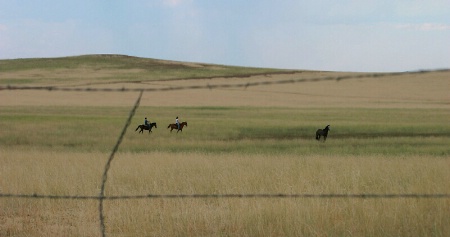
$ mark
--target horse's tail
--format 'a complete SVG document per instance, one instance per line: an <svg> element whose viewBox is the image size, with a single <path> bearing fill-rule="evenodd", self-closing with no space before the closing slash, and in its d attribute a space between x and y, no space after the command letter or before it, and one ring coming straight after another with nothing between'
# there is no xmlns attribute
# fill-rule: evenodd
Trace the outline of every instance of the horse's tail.
<svg viewBox="0 0 450 237"><path fill-rule="evenodd" d="M135 131L137 131L139 129L140 125L139 124Z"/></svg>
<svg viewBox="0 0 450 237"><path fill-rule="evenodd" d="M171 124L169 124L167 128L170 128L171 126Z"/></svg>
<svg viewBox="0 0 450 237"><path fill-rule="evenodd" d="M320 140L320 129L316 131L316 140Z"/></svg>

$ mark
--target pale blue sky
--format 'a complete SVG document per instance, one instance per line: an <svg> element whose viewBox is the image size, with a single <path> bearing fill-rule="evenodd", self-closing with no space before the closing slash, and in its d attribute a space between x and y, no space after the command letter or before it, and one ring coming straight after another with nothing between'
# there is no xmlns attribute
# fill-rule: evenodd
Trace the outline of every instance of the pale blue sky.
<svg viewBox="0 0 450 237"><path fill-rule="evenodd" d="M141 57L243 66L340 71L403 71L425 69L450 68L450 0L345 0L341 1L325 0L282 0L278 1L260 0L135 0L122 1L114 0L84 0L72 1L50 0L33 1L25 0L0 0L0 59L70 56L88 54L122 54Z"/></svg>

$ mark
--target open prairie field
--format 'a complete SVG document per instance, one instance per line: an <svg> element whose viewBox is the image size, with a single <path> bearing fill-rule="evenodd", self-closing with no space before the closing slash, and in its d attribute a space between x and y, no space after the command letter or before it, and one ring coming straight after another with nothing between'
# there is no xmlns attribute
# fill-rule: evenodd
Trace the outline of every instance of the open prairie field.
<svg viewBox="0 0 450 237"><path fill-rule="evenodd" d="M354 73L247 68L145 59L116 55L94 55L64 58L6 60L0 61L0 180L0 236L101 236L99 198L105 166L140 93L129 89L146 89L110 165L104 192L103 210L106 236L448 236L450 232L450 113L450 71L381 75ZM177 116L188 124L181 133L166 128ZM135 130L145 117L158 125L142 134ZM326 142L315 140L315 131L328 125L332 125ZM8 86L27 88L52 87L52 90L8 90ZM107 91L122 88L126 91Z"/></svg>

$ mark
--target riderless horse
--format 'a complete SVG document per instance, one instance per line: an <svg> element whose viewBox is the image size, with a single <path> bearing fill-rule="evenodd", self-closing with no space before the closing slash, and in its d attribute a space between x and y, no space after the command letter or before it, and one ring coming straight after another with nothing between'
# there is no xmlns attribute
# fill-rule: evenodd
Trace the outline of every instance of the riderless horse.
<svg viewBox="0 0 450 237"><path fill-rule="evenodd" d="M322 140L325 142L327 138L328 132L330 129L330 125L328 125L323 129L318 129L316 132L316 140L320 141L320 139L322 135L324 139Z"/></svg>

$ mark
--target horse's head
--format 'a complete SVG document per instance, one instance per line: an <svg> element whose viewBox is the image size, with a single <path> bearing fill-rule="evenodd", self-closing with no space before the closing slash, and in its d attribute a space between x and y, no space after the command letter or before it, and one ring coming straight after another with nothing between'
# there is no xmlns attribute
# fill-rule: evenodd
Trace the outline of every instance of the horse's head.
<svg viewBox="0 0 450 237"><path fill-rule="evenodd" d="M157 126L156 122L153 122L152 124L156 129L157 127Z"/></svg>
<svg viewBox="0 0 450 237"><path fill-rule="evenodd" d="M187 122L185 121L181 123L182 125L187 126Z"/></svg>
<svg viewBox="0 0 450 237"><path fill-rule="evenodd" d="M325 130L331 130L330 127L330 125L327 125L325 128Z"/></svg>

